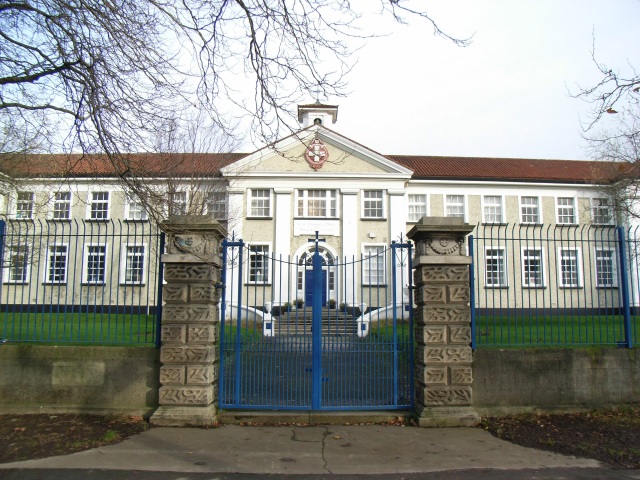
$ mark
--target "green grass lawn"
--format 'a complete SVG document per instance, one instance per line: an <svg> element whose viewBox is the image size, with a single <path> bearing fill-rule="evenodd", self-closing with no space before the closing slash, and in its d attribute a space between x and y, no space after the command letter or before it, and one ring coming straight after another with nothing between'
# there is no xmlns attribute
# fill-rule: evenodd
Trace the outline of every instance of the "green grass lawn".
<svg viewBox="0 0 640 480"><path fill-rule="evenodd" d="M47 313L43 314L33 313L6 312L0 314L0 338L9 342L32 342L44 344L86 344L109 345L155 345L156 316L143 314L112 314L90 313Z"/></svg>
<svg viewBox="0 0 640 480"><path fill-rule="evenodd" d="M619 315L514 315L510 316L500 315L477 315L476 320L476 343L478 347L563 346L608 345L616 345L625 340L623 318ZM632 336L637 342L640 331L640 316L634 316L632 320Z"/></svg>

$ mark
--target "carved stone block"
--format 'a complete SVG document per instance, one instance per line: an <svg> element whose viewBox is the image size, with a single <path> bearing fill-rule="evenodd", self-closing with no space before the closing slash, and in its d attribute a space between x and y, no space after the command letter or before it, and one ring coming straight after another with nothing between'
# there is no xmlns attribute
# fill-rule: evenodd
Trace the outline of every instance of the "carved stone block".
<svg viewBox="0 0 640 480"><path fill-rule="evenodd" d="M457 256L466 255L465 240L464 236L448 234L441 234L433 233L416 240L416 255L434 255L438 256L451 255Z"/></svg>
<svg viewBox="0 0 640 480"><path fill-rule="evenodd" d="M469 345L471 341L471 326L460 326L454 325L449 327L449 344L462 344Z"/></svg>
<svg viewBox="0 0 640 480"><path fill-rule="evenodd" d="M218 299L218 292L214 285L208 285L204 284L202 285L190 285L190 301L203 302L216 302Z"/></svg>
<svg viewBox="0 0 640 480"><path fill-rule="evenodd" d="M185 366L163 365L160 369L160 381L161 385L184 385L186 377L185 372Z"/></svg>
<svg viewBox="0 0 640 480"><path fill-rule="evenodd" d="M199 387L195 386L184 387L162 386L159 391L159 401L160 405L208 405L212 403L214 396L213 386L203 386Z"/></svg>
<svg viewBox="0 0 640 480"><path fill-rule="evenodd" d="M217 328L213 325L189 325L187 329L188 335L187 334L188 342L191 343L196 342L213 343L217 340L216 336Z"/></svg>
<svg viewBox="0 0 640 480"><path fill-rule="evenodd" d="M419 403L425 406L445 406L449 405L453 406L466 405L471 405L472 394L471 391L471 387L462 386L458 387L454 386L446 386L430 387L428 386L417 391L416 397Z"/></svg>
<svg viewBox="0 0 640 480"><path fill-rule="evenodd" d="M473 381L472 368L471 366L450 366L451 377L451 381L452 385L471 385Z"/></svg>
<svg viewBox="0 0 640 480"><path fill-rule="evenodd" d="M162 343L186 343L186 327L183 325L162 325L161 330L161 339Z"/></svg>
<svg viewBox="0 0 640 480"><path fill-rule="evenodd" d="M423 358L425 364L436 363L471 363L472 357L472 352L470 347L427 347L424 348L422 359Z"/></svg>
<svg viewBox="0 0 640 480"><path fill-rule="evenodd" d="M214 374L213 365L207 366L187 366L186 369L187 373L186 377L187 381L186 380L187 385L205 385L212 384L214 378Z"/></svg>
<svg viewBox="0 0 640 480"><path fill-rule="evenodd" d="M189 363L210 363L213 361L215 353L215 349L213 345L196 345L194 346L162 346L160 354L160 361L164 364Z"/></svg>
<svg viewBox="0 0 640 480"><path fill-rule="evenodd" d="M416 289L415 299L415 303L418 305L433 303L444 304L446 303L446 286L442 285L434 286L424 285Z"/></svg>
<svg viewBox="0 0 640 480"><path fill-rule="evenodd" d="M416 284L425 283L446 283L457 282L469 284L469 267L465 265L456 265L446 266L426 266L416 269L414 279Z"/></svg>
<svg viewBox="0 0 640 480"><path fill-rule="evenodd" d="M164 278L168 283L177 282L186 282L195 281L199 282L206 281L215 281L215 270L212 265L204 264L165 264Z"/></svg>
<svg viewBox="0 0 640 480"><path fill-rule="evenodd" d="M416 335L416 338L421 340L421 343L428 344L438 344L442 345L447 343L447 327L443 325L441 326L422 326L421 330L421 335ZM419 329L421 326L417 326Z"/></svg>
<svg viewBox="0 0 640 480"><path fill-rule="evenodd" d="M470 300L470 291L468 285L449 285L448 288L449 295L448 295L450 303L460 303L467 304Z"/></svg>
<svg viewBox="0 0 640 480"><path fill-rule="evenodd" d="M172 284L168 284L163 286L163 300L167 302L178 303L186 303L188 298L188 290L186 285Z"/></svg>
<svg viewBox="0 0 640 480"><path fill-rule="evenodd" d="M453 324L457 323L466 324L470 324L471 319L470 314L471 312L469 307L461 306L454 306L450 307L444 306L433 307L429 306L423 306L415 309L415 320L417 324Z"/></svg>
<svg viewBox="0 0 640 480"><path fill-rule="evenodd" d="M193 323L208 322L213 323L217 321L217 308L212 305L164 305L162 312L162 323Z"/></svg>
<svg viewBox="0 0 640 480"><path fill-rule="evenodd" d="M426 386L433 385L448 385L448 372L446 366L431 366L427 367L423 366L419 369L416 369L418 375L416 379L419 383Z"/></svg>

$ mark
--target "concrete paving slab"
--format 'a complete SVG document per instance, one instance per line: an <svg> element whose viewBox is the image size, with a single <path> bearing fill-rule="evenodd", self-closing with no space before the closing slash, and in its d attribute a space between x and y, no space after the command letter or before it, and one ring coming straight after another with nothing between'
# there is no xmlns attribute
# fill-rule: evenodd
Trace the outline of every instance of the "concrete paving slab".
<svg viewBox="0 0 640 480"><path fill-rule="evenodd" d="M601 468L598 461L566 456L522 447L500 440L478 428L458 428L426 429L407 427L374 425L354 426L281 426L275 427L226 425L216 429L174 428L155 428L117 444L70 455L0 465L0 469L91 469L172 472L188 472L278 474L389 474L471 469Z"/></svg>

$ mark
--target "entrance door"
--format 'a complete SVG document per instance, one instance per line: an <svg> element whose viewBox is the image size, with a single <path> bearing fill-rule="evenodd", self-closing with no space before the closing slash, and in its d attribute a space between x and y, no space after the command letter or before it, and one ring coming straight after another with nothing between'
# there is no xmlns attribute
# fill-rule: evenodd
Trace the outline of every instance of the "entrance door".
<svg viewBox="0 0 640 480"><path fill-rule="evenodd" d="M313 270L307 269L305 272L305 301L306 305L312 305L313 297ZM320 292L322 297L322 307L326 306L327 302L327 270L322 270L322 291Z"/></svg>

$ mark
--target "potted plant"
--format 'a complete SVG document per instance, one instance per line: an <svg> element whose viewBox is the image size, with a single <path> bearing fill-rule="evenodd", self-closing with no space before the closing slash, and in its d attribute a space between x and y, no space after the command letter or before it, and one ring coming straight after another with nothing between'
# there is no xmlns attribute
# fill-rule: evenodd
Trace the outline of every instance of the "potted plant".
<svg viewBox="0 0 640 480"><path fill-rule="evenodd" d="M304 299L300 298L296 298L295 302L296 308L300 309L301 308L304 306Z"/></svg>
<svg viewBox="0 0 640 480"><path fill-rule="evenodd" d="M337 304L336 300L334 299L329 299L327 303L328 307L331 309L335 309Z"/></svg>

